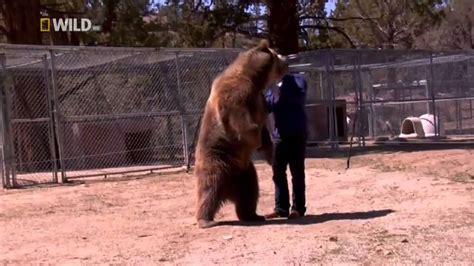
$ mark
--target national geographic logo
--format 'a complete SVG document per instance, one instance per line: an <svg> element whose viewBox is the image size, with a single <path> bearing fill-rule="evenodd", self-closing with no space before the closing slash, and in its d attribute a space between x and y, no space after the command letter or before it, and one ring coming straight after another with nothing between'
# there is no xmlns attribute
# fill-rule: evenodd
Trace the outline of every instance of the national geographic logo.
<svg viewBox="0 0 474 266"><path fill-rule="evenodd" d="M83 32L96 31L100 31L100 26L93 26L90 19L82 18L40 18L40 32L49 32L53 31L58 32Z"/></svg>

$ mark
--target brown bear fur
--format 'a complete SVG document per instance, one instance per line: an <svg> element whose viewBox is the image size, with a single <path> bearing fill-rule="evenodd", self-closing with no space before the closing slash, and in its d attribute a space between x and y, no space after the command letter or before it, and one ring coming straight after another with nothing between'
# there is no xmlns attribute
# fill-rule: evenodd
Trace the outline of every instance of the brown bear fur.
<svg viewBox="0 0 474 266"><path fill-rule="evenodd" d="M233 63L214 80L202 120L195 155L196 160L194 174L197 179L197 209L196 216L199 228L206 228L215 225L214 218L216 213L225 201L234 202L238 219L242 221L261 221L265 220L263 216L257 215L256 210L259 194L257 174L251 158L253 153L258 149L264 152L266 159L270 163L273 148L269 133L266 127L267 111L263 92L268 86L281 78L286 72L288 67L281 55L270 48L267 41L262 41L259 46L241 53Z"/></svg>

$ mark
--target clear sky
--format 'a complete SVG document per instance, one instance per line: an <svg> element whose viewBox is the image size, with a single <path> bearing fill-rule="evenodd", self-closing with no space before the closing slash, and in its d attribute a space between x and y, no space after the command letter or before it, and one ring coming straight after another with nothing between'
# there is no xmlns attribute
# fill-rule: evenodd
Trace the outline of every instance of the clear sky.
<svg viewBox="0 0 474 266"><path fill-rule="evenodd" d="M329 0L325 7L327 13L330 14L332 10L333 11L335 8L335 7L337 0Z"/></svg>

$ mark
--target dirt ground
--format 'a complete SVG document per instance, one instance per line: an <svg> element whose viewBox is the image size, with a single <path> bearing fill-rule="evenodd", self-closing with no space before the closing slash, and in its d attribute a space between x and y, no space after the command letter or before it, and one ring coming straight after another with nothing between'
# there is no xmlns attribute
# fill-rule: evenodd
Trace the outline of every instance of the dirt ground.
<svg viewBox="0 0 474 266"><path fill-rule="evenodd" d="M261 224L242 224L237 222L232 205L225 206L216 219L224 222L216 227L204 230L197 229L194 219L194 178L188 174L159 175L77 184L67 186L0 191L0 263L20 265L41 263L70 265L106 263L186 265L191 264L238 264L275 265L298 264L369 264L373 265L406 263L415 264L451 264L474 265L474 150L445 150L440 151L362 155L354 157L351 169L345 170L345 159L307 159L307 217L289 222L284 219L274 220ZM261 195L258 209L261 214L271 211L273 206L273 190L270 167L259 164Z"/></svg>

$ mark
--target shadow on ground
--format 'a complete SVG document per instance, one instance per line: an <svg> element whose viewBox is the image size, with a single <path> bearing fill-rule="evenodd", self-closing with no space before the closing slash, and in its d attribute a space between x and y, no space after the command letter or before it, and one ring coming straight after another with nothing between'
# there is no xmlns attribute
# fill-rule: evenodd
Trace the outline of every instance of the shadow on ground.
<svg viewBox="0 0 474 266"><path fill-rule="evenodd" d="M236 221L224 221L218 222L218 226L254 226L277 225L285 224L306 225L317 224L326 222L330 221L341 220L364 220L378 218L383 217L396 211L390 209L385 209L381 210L375 210L364 212L333 213L327 213L316 215L312 215L310 214L298 219L290 220L284 218L268 220L264 222L253 223Z"/></svg>

